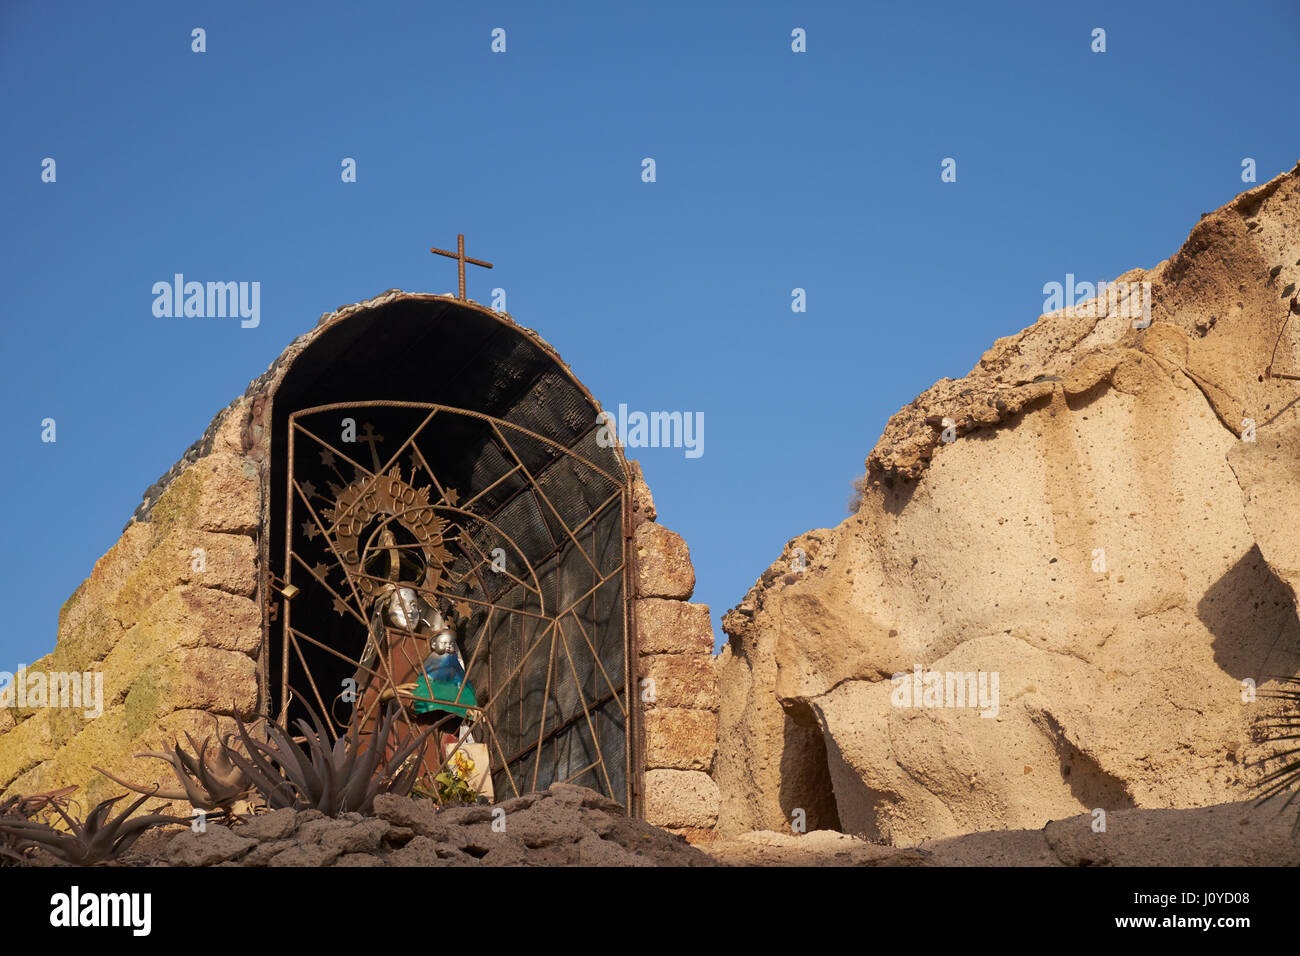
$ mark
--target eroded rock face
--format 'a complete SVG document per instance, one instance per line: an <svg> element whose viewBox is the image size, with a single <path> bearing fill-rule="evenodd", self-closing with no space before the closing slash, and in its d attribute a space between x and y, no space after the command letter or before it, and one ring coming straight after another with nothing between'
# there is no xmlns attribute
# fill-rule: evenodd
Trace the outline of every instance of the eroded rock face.
<svg viewBox="0 0 1300 956"><path fill-rule="evenodd" d="M1151 326L1137 329L1122 300L1092 316L1087 308L1051 313L1018 335L997 341L966 379L941 381L893 418L869 458L861 508L840 526L796 538L723 624L731 638L720 663L720 746L713 775L722 793L720 827L789 831L794 811L804 810L806 829L832 828L902 845L987 829L1039 828L1050 820L1100 808L1203 806L1245 798L1252 723L1268 702L1243 702L1243 683L1300 670L1300 630L1292 587L1300 562L1291 528L1300 517L1299 382L1264 375L1300 368L1300 315L1272 352L1300 275L1300 171L1299 167L1203 218L1178 254L1149 271L1133 270L1119 281L1151 284ZM916 669L998 677L996 706L924 706L953 694L946 685L919 706L901 706L889 677Z"/></svg>

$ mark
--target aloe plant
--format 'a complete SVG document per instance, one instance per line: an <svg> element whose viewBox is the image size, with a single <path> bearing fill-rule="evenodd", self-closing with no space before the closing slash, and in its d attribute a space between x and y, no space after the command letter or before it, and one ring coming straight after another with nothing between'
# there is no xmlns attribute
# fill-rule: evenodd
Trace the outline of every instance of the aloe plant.
<svg viewBox="0 0 1300 956"><path fill-rule="evenodd" d="M332 817L349 812L371 813L375 796L381 793L408 794L416 779L429 731L414 736L402 746L381 767L380 762L389 745L396 722L396 709L383 719L376 715L376 728L363 751L356 726L329 746L321 718L308 706L314 728L301 718L296 722L307 747L298 746L284 729L273 723L266 724L267 741L256 740L237 716L236 722L244 754L225 746L226 755L271 808L316 809Z"/></svg>
<svg viewBox="0 0 1300 956"><path fill-rule="evenodd" d="M51 806L66 806L70 794L77 789L76 784L50 791L27 795L13 795L0 802L0 824L26 822ZM26 858L26 850L34 845L29 840L0 831L0 865L23 863Z"/></svg>
<svg viewBox="0 0 1300 956"><path fill-rule="evenodd" d="M109 817L111 809L123 796L108 799L96 804L84 821L74 820L58 802L51 803L69 830L65 833L45 823L22 819L0 820L0 834L25 846L37 846L47 851L64 863L81 866L95 865L115 861L148 829L165 824L188 823L186 819L157 814L130 818L153 794L144 794L117 817Z"/></svg>
<svg viewBox="0 0 1300 956"><path fill-rule="evenodd" d="M201 745L196 744L191 734L185 733L192 753L187 753L176 741L171 752L151 751L135 755L139 757L159 759L170 765L180 785L180 790L163 790L131 784L98 767L93 768L116 783L132 791L172 800L186 800L197 809L230 813L234 803L247 796L252 789L252 785L240 767L230 759L231 750L227 742L230 735L223 738L218 735L216 751L210 762L207 753L213 737L205 737Z"/></svg>

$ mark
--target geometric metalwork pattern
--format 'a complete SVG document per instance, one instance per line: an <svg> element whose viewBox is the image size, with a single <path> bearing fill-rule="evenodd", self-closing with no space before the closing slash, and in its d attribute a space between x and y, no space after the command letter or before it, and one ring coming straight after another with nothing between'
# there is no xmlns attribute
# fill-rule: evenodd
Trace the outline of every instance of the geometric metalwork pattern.
<svg viewBox="0 0 1300 956"><path fill-rule="evenodd" d="M308 702L337 737L355 724L364 732L381 706L400 709L393 747L428 725L419 710L458 706L475 741L486 745L497 798L543 789L556 781L580 782L631 807L631 671L628 665L626 482L592 462L602 456L590 431L570 449L510 422L467 410L424 402L341 402L299 410L289 415L284 570L277 613L281 631L278 722L287 727ZM413 626L376 625L378 604L400 578L456 633L470 698L440 699L418 681L430 638ZM437 775L454 756L436 746L427 754L421 777Z"/></svg>

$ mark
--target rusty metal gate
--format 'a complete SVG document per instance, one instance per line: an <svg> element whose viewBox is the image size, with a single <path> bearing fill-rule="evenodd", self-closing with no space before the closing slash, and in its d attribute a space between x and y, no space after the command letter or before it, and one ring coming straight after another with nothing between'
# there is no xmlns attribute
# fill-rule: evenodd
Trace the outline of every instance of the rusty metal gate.
<svg viewBox="0 0 1300 956"><path fill-rule="evenodd" d="M629 667L627 488L624 479L592 463L601 458L594 429L568 447L507 421L464 409L416 402L346 402L301 409L288 416L283 578L272 582L281 595L270 676L278 686L278 721L285 726L309 707L322 715L336 738L357 722L365 723L380 702L395 702L408 733L419 725L413 705L434 699L411 689L427 640L411 631L383 630L388 643L376 657L372 643L376 598L402 574L422 598L457 625L466 683L473 686L472 733L490 754L490 773L498 800L563 781L583 784L632 807L632 677ZM450 753L428 763L429 777L444 768ZM358 674L367 686L366 696L355 693Z"/></svg>

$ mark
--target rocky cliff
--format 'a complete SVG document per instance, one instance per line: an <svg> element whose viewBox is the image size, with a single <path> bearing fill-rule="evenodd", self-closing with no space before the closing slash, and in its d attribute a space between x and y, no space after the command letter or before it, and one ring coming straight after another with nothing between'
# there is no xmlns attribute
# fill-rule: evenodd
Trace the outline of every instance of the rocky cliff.
<svg viewBox="0 0 1300 956"><path fill-rule="evenodd" d="M1178 253L1150 270L1132 270L1093 302L1045 314L1025 331L997 341L965 379L940 381L893 417L869 457L859 510L835 529L814 531L794 540L723 623L730 639L718 665L723 698L715 778L722 791L721 828L789 830L793 820L904 845L980 830L1042 827L1048 820L1101 809L1199 807L1248 797L1253 723L1270 703L1251 689L1300 670L1300 631L1294 590L1300 551L1293 529L1300 513L1300 382L1267 373L1300 371L1300 314L1282 329L1300 279L1300 166L1201 218ZM955 695L995 687L984 706ZM1145 282L1150 298L1149 324L1138 303Z"/></svg>

